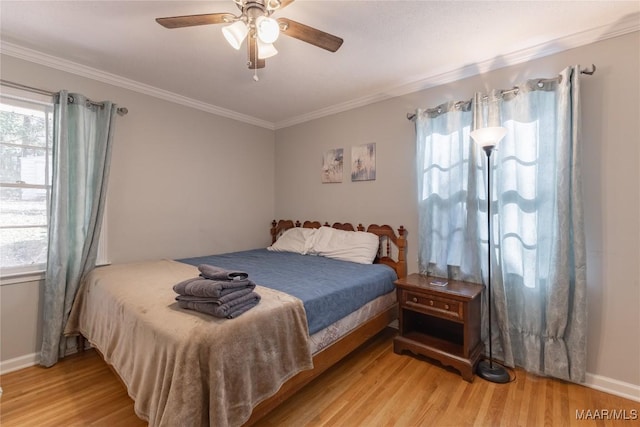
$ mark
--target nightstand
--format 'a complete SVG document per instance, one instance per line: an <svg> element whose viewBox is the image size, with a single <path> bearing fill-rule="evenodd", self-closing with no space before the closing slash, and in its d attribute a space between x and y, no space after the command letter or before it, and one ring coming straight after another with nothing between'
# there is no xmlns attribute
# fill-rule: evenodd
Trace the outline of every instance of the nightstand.
<svg viewBox="0 0 640 427"><path fill-rule="evenodd" d="M464 379L472 382L476 366L481 356L483 347L481 339L481 296L484 286L478 284L438 278L417 274L412 274L395 282L399 305L399 335L394 338L394 352L400 354L406 350L438 361L459 371ZM436 286L431 283L438 280L446 280L447 286Z"/></svg>

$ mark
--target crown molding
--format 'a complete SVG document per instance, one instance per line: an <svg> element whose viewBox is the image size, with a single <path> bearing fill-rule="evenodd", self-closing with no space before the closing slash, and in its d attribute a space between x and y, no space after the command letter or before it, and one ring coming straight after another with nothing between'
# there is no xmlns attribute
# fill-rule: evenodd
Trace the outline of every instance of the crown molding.
<svg viewBox="0 0 640 427"><path fill-rule="evenodd" d="M424 75L416 80L399 84L380 90L376 94L348 101L275 123L276 130L367 105L377 102L439 86L491 71L510 66L523 63L571 49L634 32L640 31L640 20L638 15L632 15L612 25L602 26L564 37L548 41L535 46L502 55L498 64L492 59L464 66L447 72Z"/></svg>
<svg viewBox="0 0 640 427"><path fill-rule="evenodd" d="M130 90L157 98L271 130L280 129L411 93L454 82L465 78L540 58L585 45L634 32L640 31L640 21L637 15L632 15L614 24L598 27L503 55L499 64L490 59L445 72L428 74L416 79L378 90L377 93L334 105L274 123L190 98L120 76L116 75L4 41L0 44L0 51L4 54Z"/></svg>
<svg viewBox="0 0 640 427"><path fill-rule="evenodd" d="M121 76L106 72L71 61L60 58L8 42L2 41L0 48L1 53L17 58L81 76L130 90L164 100L200 110L217 115L261 127L274 130L274 123L200 101L136 81Z"/></svg>

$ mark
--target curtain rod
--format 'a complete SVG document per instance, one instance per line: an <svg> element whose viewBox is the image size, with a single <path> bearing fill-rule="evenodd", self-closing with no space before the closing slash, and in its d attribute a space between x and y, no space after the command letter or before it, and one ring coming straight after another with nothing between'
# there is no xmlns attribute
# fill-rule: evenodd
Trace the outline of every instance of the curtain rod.
<svg viewBox="0 0 640 427"><path fill-rule="evenodd" d="M2 79L0 79L0 85L23 90L42 95L49 96L53 96L57 94L57 92L52 92L44 89L36 88ZM125 107L118 107L117 112L120 116L124 116L128 113L128 109ZM89 101L91 104L97 106L102 107L105 105L102 103L97 103L90 100Z"/></svg>
<svg viewBox="0 0 640 427"><path fill-rule="evenodd" d="M593 75L596 70L595 64L591 64L591 69L588 68L581 70L581 74L589 75ZM502 95L516 92L519 90L516 86L514 88L502 91ZM407 113L407 120L414 121L416 117L416 113ZM470 101L460 101L456 102L456 107L457 107L466 103ZM540 79L541 83L548 82L555 79Z"/></svg>

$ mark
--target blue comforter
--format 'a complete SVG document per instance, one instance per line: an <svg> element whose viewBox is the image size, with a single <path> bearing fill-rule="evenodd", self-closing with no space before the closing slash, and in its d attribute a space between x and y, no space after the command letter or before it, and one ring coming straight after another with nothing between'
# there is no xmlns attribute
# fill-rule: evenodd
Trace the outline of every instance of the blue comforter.
<svg viewBox="0 0 640 427"><path fill-rule="evenodd" d="M394 290L393 282L397 277L394 269L380 264L366 265L309 255L302 255L286 252L274 252L263 249L253 250L177 260L191 265L208 264L227 269L243 271L249 273L249 278L257 284L287 293L302 300L306 312L310 335L317 332L349 314L374 299Z"/></svg>

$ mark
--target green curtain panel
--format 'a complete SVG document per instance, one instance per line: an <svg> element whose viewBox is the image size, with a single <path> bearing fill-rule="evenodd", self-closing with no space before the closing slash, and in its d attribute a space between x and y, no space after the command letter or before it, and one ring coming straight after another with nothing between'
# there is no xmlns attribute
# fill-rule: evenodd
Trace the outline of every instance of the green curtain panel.
<svg viewBox="0 0 640 427"><path fill-rule="evenodd" d="M62 335L82 277L95 266L102 219L105 203L115 119L117 109L115 104L108 102L94 103L82 95L62 91L54 97L54 133L52 166L53 170L49 228L48 233L49 245L44 292L41 359L39 364L50 367L66 352L66 340Z"/></svg>

